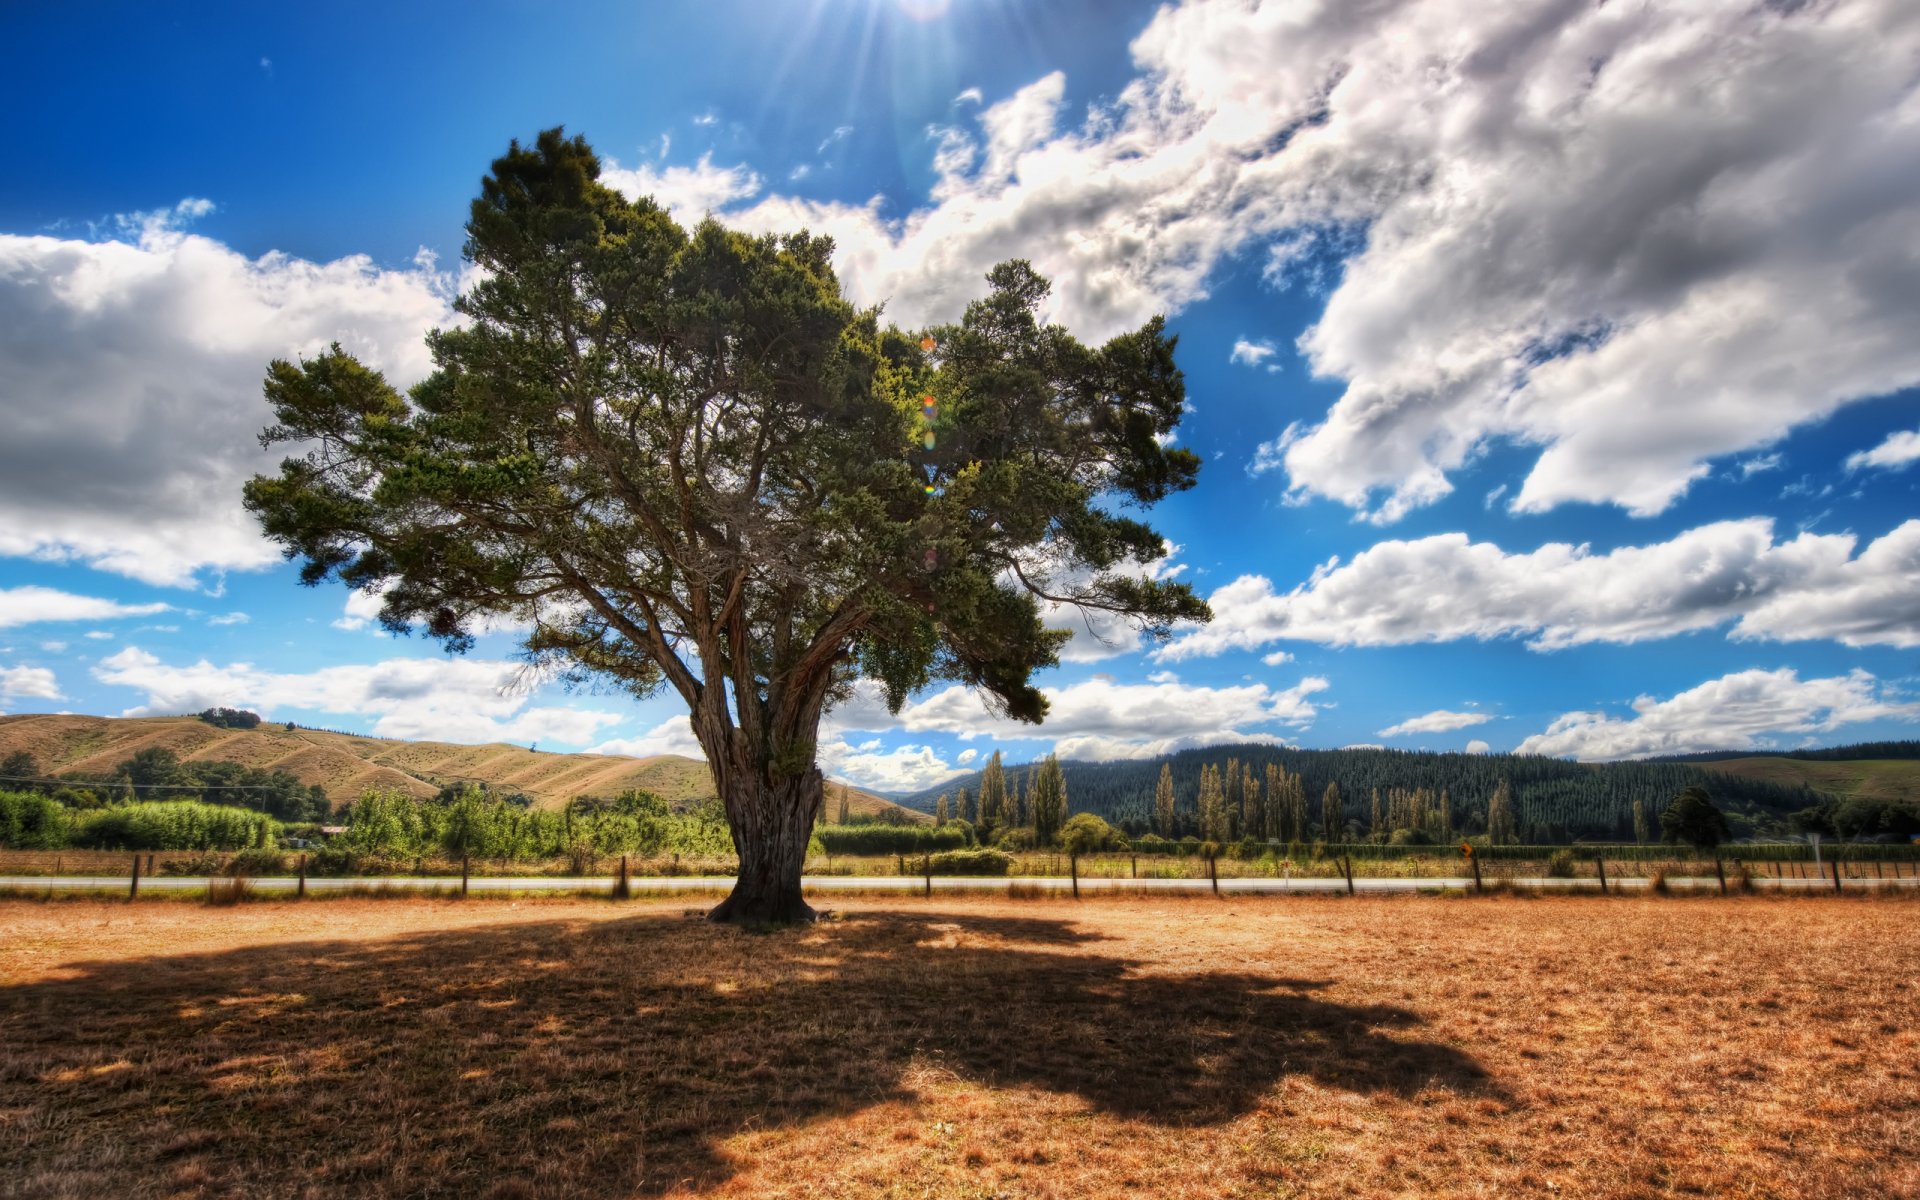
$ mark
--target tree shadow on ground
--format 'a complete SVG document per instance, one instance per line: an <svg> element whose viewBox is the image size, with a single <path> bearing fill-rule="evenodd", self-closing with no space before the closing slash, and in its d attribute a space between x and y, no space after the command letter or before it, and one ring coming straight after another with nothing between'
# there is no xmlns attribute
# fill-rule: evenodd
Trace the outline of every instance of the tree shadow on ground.
<svg viewBox="0 0 1920 1200"><path fill-rule="evenodd" d="M33 1195L100 1195L114 1190L303 1195L647 1194L719 1182L734 1170L717 1143L739 1131L815 1121L913 1095L904 1076L929 1065L996 1088L1022 1085L1079 1096L1098 1111L1168 1126L1216 1124L1246 1112L1289 1074L1355 1092L1496 1091L1472 1058L1446 1046L1394 1037L1419 1023L1402 1008L1335 1004L1315 996L1326 984L1237 973L1165 974L1099 950L1100 939L1066 921L893 911L762 936L654 914L625 920L518 923L366 941L320 941L73 965L62 979L0 989L0 1132L0 1174Z"/></svg>

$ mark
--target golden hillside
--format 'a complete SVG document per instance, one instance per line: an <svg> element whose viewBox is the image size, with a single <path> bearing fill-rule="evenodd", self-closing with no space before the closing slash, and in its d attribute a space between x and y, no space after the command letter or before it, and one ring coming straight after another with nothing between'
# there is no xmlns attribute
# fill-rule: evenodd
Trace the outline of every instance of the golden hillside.
<svg viewBox="0 0 1920 1200"><path fill-rule="evenodd" d="M345 804L369 788L391 788L429 797L445 784L466 781L527 793L542 807L557 807L575 795L612 796L634 787L651 791L679 805L711 797L715 792L705 762L673 755L646 757L551 753L500 743L475 745L378 739L264 723L251 731L218 728L193 717L116 718L30 714L0 717L0 757L22 750L32 753L41 771L107 773L141 749L164 746L185 761L230 761L262 769L289 772L305 783L321 785L335 805ZM850 809L862 815L900 806L853 788ZM828 815L838 803L839 784L829 785Z"/></svg>

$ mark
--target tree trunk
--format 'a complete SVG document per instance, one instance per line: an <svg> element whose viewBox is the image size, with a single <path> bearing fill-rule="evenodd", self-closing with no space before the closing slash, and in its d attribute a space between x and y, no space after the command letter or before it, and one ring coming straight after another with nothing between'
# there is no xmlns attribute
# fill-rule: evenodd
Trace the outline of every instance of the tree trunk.
<svg viewBox="0 0 1920 1200"><path fill-rule="evenodd" d="M817 768L808 767L802 774L769 781L763 772L733 773L723 782L716 778L724 797L740 867L735 885L729 897L707 915L715 922L790 924L812 921L818 916L802 897L801 880L810 836L823 802L823 779Z"/></svg>

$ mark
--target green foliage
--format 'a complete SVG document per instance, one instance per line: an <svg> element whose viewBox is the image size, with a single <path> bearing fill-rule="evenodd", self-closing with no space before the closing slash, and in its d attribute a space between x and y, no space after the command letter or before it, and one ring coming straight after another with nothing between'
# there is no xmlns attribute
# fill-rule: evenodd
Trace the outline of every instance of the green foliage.
<svg viewBox="0 0 1920 1200"><path fill-rule="evenodd" d="M329 848L347 855L399 858L439 855L528 860L574 855L659 854L722 855L733 852L724 822L714 802L685 813L675 812L659 797L643 791L630 791L613 800L579 798L560 811L529 809L506 798L470 788L453 793L448 800L421 800L398 792L370 791L347 810L347 829Z"/></svg>
<svg viewBox="0 0 1920 1200"><path fill-rule="evenodd" d="M1832 807L1831 823L1837 833L1845 838L1896 838L1904 840L1920 833L1920 798L1910 797L1902 798L1853 796Z"/></svg>
<svg viewBox="0 0 1920 1200"><path fill-rule="evenodd" d="M1553 878L1572 878L1575 873L1575 856L1571 848L1561 848L1553 851L1547 858L1546 875Z"/></svg>
<svg viewBox="0 0 1920 1200"><path fill-rule="evenodd" d="M271 849L275 843L280 824L269 816L228 805L214 805L188 800L173 800L116 805L70 815L70 845L82 848L150 851Z"/></svg>
<svg viewBox="0 0 1920 1200"><path fill-rule="evenodd" d="M0 848L19 849L60 849L68 844L68 816L65 808L52 798L40 793L17 791L0 791Z"/></svg>
<svg viewBox="0 0 1920 1200"><path fill-rule="evenodd" d="M1034 843L1038 846L1051 846L1059 835L1068 810L1068 798L1065 780L1056 755L1050 754L1035 773L1031 791L1030 804Z"/></svg>
<svg viewBox="0 0 1920 1200"><path fill-rule="evenodd" d="M980 848L964 850L953 850L932 854L931 869L934 874L951 875L1003 876L1009 873L1015 861L1013 856L997 849Z"/></svg>
<svg viewBox="0 0 1920 1200"><path fill-rule="evenodd" d="M951 822L939 827L920 825L901 826L889 825L818 826L814 835L824 853L836 855L887 855L918 854L966 848L972 841L972 832L963 822Z"/></svg>
<svg viewBox="0 0 1920 1200"><path fill-rule="evenodd" d="M1128 850L1126 836L1097 815L1090 813L1077 813L1066 821L1059 832L1059 845L1069 853L1082 855L1099 852Z"/></svg>
<svg viewBox="0 0 1920 1200"><path fill-rule="evenodd" d="M236 729L254 729L262 722L260 716L250 711L214 706L197 714L200 720L216 727Z"/></svg>
<svg viewBox="0 0 1920 1200"><path fill-rule="evenodd" d="M1726 816L1715 805L1704 786L1694 785L1683 790L1661 814L1660 819L1664 840L1670 843L1683 842L1700 850L1710 849L1729 839L1732 834Z"/></svg>

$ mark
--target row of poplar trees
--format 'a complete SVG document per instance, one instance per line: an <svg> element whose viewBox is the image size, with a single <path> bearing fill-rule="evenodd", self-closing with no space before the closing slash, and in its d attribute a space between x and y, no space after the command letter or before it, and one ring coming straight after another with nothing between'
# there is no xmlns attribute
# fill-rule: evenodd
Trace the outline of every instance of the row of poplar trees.
<svg viewBox="0 0 1920 1200"><path fill-rule="evenodd" d="M1370 809L1350 812L1337 782L1329 782L1319 798L1317 814L1309 802L1302 776L1271 762L1265 766L1264 783L1250 765L1231 758L1223 767L1213 764L1202 765L1196 808L1201 838L1210 841L1344 842L1359 839L1385 842L1403 830L1431 843L1449 843L1455 835L1452 800L1446 789L1408 788L1372 789ZM1512 790L1503 778L1488 801L1487 840L1493 844L1511 844L1517 840ZM1176 835L1176 796L1170 764L1163 764L1154 800L1155 832L1170 839Z"/></svg>
<svg viewBox="0 0 1920 1200"><path fill-rule="evenodd" d="M1020 775L1010 775L1003 766L1001 753L995 750L982 772L977 797L961 787L950 805L948 794L940 794L935 803L935 819L940 825L957 818L971 824L981 845L990 844L1012 830L1030 829L1035 846L1053 845L1069 813L1066 777L1055 754L1026 770L1024 786Z"/></svg>

